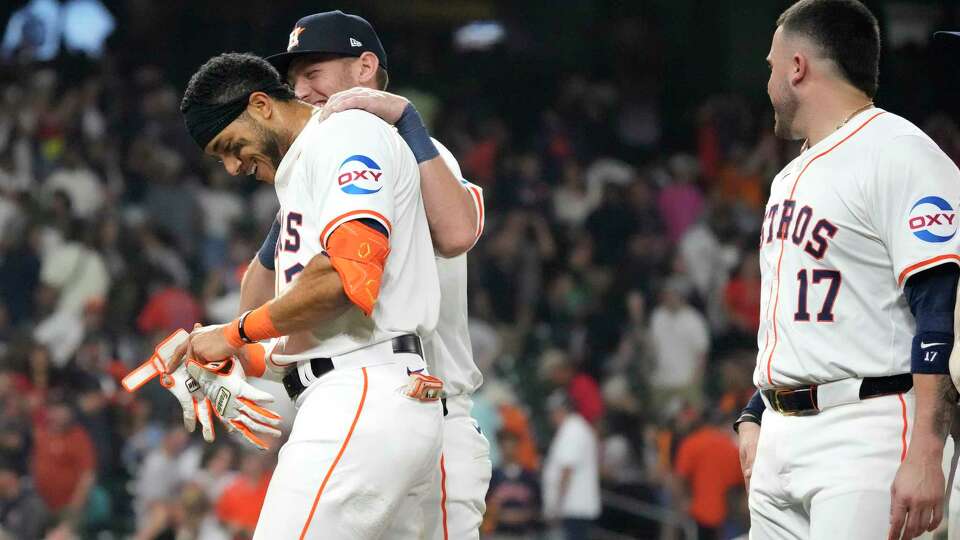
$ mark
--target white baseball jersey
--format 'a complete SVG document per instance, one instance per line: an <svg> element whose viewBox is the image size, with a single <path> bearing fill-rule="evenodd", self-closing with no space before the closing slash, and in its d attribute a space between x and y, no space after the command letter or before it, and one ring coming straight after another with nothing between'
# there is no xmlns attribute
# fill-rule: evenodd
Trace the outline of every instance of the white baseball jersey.
<svg viewBox="0 0 960 540"><path fill-rule="evenodd" d="M275 186L281 206L281 230L275 257L276 292L278 296L291 286L299 274L314 256L324 253L328 238L339 225L352 220L371 219L380 223L389 234L390 251L384 270L378 297L371 317L367 317L356 307L308 332L285 337L279 346L285 355L308 353L312 356L327 357L344 354L409 332L427 337L436 327L440 297L434 253L420 194L418 165L410 150L393 128L374 115L358 110L351 110L332 115L322 123L314 116L294 141L278 167Z"/></svg>
<svg viewBox="0 0 960 540"><path fill-rule="evenodd" d="M468 326L467 253L451 258L436 257L436 262L441 294L439 318L435 332L425 343L427 360L430 372L444 381L444 390L447 396L471 394L482 384L483 378L474 361ZM449 150L434 139L434 143L443 159L454 174L465 186L476 206L478 216L477 239L483 233L484 211L482 189L464 179L458 162Z"/></svg>
<svg viewBox="0 0 960 540"><path fill-rule="evenodd" d="M489 458L489 443L479 430L475 420L468 415L473 403L469 397L483 382L482 374L474 362L468 326L467 253L451 258L437 257L436 262L441 292L440 317L434 334L425 341L426 362L430 372L442 379L449 409L443 423L443 452L437 475L421 506L425 524L424 540L462 539L466 540L477 539L485 510L485 499L492 468ZM434 144L450 169L470 193L478 214L477 239L482 234L484 215L482 189L464 180L456 158L435 139Z"/></svg>
<svg viewBox="0 0 960 540"><path fill-rule="evenodd" d="M805 385L849 378L892 375L911 372L911 345L916 324L901 290L911 274L943 263L960 261L957 209L960 204L960 172L932 140L910 122L894 114L875 108L859 113L838 130L798 156L774 178L762 228L760 251L762 297L755 384L762 388Z"/></svg>

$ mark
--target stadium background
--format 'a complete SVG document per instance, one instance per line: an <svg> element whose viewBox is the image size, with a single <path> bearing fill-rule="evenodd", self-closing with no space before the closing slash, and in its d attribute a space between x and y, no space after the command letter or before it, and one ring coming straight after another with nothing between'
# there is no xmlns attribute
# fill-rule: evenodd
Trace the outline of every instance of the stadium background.
<svg viewBox="0 0 960 540"><path fill-rule="evenodd" d="M596 528L596 538L665 538L692 529L692 509L675 463L677 451L693 432L729 433L729 421L750 394L759 295L755 245L767 182L799 147L773 139L764 60L776 17L789 2L756 0L606 2L556 1L272 2L37 0L0 5L0 30L5 30L0 67L0 502L0 537L99 538L193 538L244 537L275 455L256 456L221 436L213 448L182 432L175 403L159 386L132 397L118 390L116 378L148 355L154 343L175 327L226 320L234 314L240 275L276 212L273 188L226 176L218 165L201 157L184 130L176 107L187 78L204 59L227 50L274 53L285 48L292 24L304 14L338 8L370 19L388 50L392 90L413 100L437 137L453 150L469 179L485 188L487 211L485 235L470 254L471 329L475 355L487 378L474 411L494 446L495 469L505 466L497 435L512 433L510 457L535 473L553 432L542 404L552 388L566 387L600 436L605 511ZM935 29L960 28L960 7L944 1L867 1L880 20L884 40L878 105L918 122L954 160L960 159L957 69L949 51L929 39ZM725 539L744 532L745 512L732 434L693 464L730 504L721 510ZM55 16L28 20L29 33L17 34L26 6ZM535 498L530 499L532 539L540 533ZM92 488L75 490L89 470Z"/></svg>

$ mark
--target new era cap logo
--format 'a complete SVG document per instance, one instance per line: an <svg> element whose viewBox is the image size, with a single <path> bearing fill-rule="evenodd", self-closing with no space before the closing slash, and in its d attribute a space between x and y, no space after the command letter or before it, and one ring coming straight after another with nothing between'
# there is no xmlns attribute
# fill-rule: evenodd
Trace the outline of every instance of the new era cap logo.
<svg viewBox="0 0 960 540"><path fill-rule="evenodd" d="M351 47L360 47L362 46L362 42L354 38L350 38L350 43Z"/></svg>
<svg viewBox="0 0 960 540"><path fill-rule="evenodd" d="M299 45L299 35L304 31L304 27L297 26L292 31L289 36L288 47L288 51Z"/></svg>

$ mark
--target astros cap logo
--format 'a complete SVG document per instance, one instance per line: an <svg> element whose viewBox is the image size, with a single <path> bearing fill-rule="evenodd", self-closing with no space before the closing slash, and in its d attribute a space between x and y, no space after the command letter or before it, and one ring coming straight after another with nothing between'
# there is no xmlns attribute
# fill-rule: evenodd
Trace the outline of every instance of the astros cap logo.
<svg viewBox="0 0 960 540"><path fill-rule="evenodd" d="M297 26L292 31L289 36L288 48L286 49L289 51L299 45L299 35L304 31L304 27Z"/></svg>

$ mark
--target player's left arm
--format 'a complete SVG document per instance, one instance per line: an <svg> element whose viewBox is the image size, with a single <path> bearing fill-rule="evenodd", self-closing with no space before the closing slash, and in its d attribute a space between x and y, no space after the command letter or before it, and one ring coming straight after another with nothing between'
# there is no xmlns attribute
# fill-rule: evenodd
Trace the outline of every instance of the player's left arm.
<svg viewBox="0 0 960 540"><path fill-rule="evenodd" d="M878 153L876 170L865 176L876 180L863 186L869 219L888 252L894 271L892 278L902 287L916 322L911 355L915 400L913 428L906 454L893 482L889 539L912 538L937 527L942 519L944 482L941 464L945 439L950 427L951 412L956 402L956 392L949 374L949 361L954 341L954 320L960 247L957 209L960 205L960 171L932 141L918 133L893 137Z"/></svg>
<svg viewBox="0 0 960 540"><path fill-rule="evenodd" d="M943 496L945 485L941 467L945 440L950 429L958 393L950 376L948 362L954 343L954 315L960 269L952 263L927 269L911 276L906 283L905 293L917 324L911 361L914 385L915 405L913 429L906 456L892 486L891 529L890 538L899 538L902 529L904 538L911 538L936 529L943 517Z"/></svg>
<svg viewBox="0 0 960 540"><path fill-rule="evenodd" d="M377 300L390 246L391 222L394 218L394 201L399 165L394 163L383 124L368 115L336 118L336 127L328 129L329 143L323 152L305 153L303 159L309 160L308 170L315 179L310 186L312 196L303 202L306 208L314 207L320 235L319 242L322 253L313 256L290 287L280 296L226 324L209 326L194 330L186 346L175 353L172 370L187 356L206 363L238 354L245 343L252 343L311 329L338 316L351 307L358 307L366 316L371 316ZM358 186L355 181L340 183L337 179L355 171L353 177L367 182L366 187Z"/></svg>
<svg viewBox="0 0 960 540"><path fill-rule="evenodd" d="M394 125L417 159L421 182L421 191L428 223L435 249L442 257L453 257L469 251L482 233L484 212L482 189L464 180L458 164L452 154L443 146L431 139L419 114L413 105L405 97L378 90L358 87L332 95L324 106L321 115L325 117L336 112L351 109L363 109Z"/></svg>

